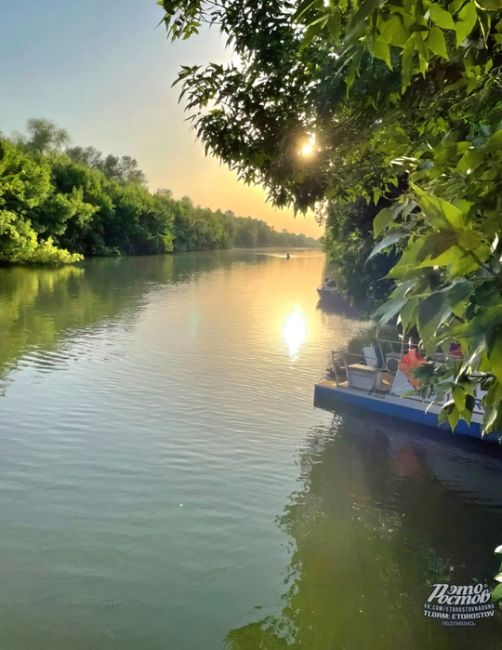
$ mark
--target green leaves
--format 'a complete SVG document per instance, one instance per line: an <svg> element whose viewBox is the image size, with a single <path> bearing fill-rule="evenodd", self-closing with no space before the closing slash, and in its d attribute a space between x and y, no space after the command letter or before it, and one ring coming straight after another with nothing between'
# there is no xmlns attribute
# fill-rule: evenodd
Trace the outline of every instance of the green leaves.
<svg viewBox="0 0 502 650"><path fill-rule="evenodd" d="M502 150L502 129L498 130L490 136L486 144L487 150L491 152L500 154Z"/></svg>
<svg viewBox="0 0 502 650"><path fill-rule="evenodd" d="M474 388L481 380L486 391L484 431L502 430L502 243L499 196L502 191L502 144L500 100L495 89L497 81L492 71L500 53L488 48L502 45L502 20L485 13L483 2L459 0L448 4L438 2L428 3L428 12L422 14L419 3L414 4L413 16L399 0L388 14L378 8L371 24L367 23L366 37L359 35L374 57L385 61L389 68L393 63L392 46L401 49L400 83L402 92L419 100L420 92L438 92L438 103L431 99L434 115L419 118L414 146L407 137L401 143L387 133L381 145L387 160L404 175L410 174L410 195L415 197L419 208L406 215L396 204L379 211L373 221L373 236L381 239L373 249L370 258L388 249L403 253L386 277L396 282L396 289L377 314L384 319L399 318L403 328L417 327L426 351L431 354L456 342L461 342L464 359L450 366L441 381L450 386L452 398L443 415L454 429L460 417L470 421L474 405ZM456 82L445 81L454 69L458 69ZM382 196L378 187L368 190L375 198ZM399 127L409 116L403 111ZM435 75L444 81L433 84Z"/></svg>
<svg viewBox="0 0 502 650"><path fill-rule="evenodd" d="M401 299L397 300L390 300L376 310L375 316L378 316L381 324L387 323L397 316L401 310L405 305L408 301L405 299Z"/></svg>
<svg viewBox="0 0 502 650"><path fill-rule="evenodd" d="M385 250L394 245L401 240L409 236L409 233L406 231L397 231L387 236L376 245L367 259L371 259L378 254Z"/></svg>
<svg viewBox="0 0 502 650"><path fill-rule="evenodd" d="M322 9L323 5L322 0L302 0L298 4L296 11L294 14L294 18L297 22L303 20L306 15L313 10L318 10Z"/></svg>
<svg viewBox="0 0 502 650"><path fill-rule="evenodd" d="M355 12L350 16L345 39L349 42L358 38L363 31L364 31L367 18L373 14L377 9L379 4L379 0L361 0L358 4L354 3L356 8Z"/></svg>
<svg viewBox="0 0 502 650"><path fill-rule="evenodd" d="M435 338L439 327L451 316L451 309L449 303L447 294L444 292L435 292L424 299L418 306L417 323L420 335L425 344L427 352L432 353L437 344Z"/></svg>
<svg viewBox="0 0 502 650"><path fill-rule="evenodd" d="M384 61L391 70L392 66L390 52L390 48L388 44L381 40L376 40L373 46L372 52L375 57Z"/></svg>
<svg viewBox="0 0 502 650"><path fill-rule="evenodd" d="M335 6L330 13L328 18L327 25L328 30L333 41L337 41L340 35L342 26L342 16L340 10Z"/></svg>
<svg viewBox="0 0 502 650"><path fill-rule="evenodd" d="M418 202L430 224L434 227L441 228L447 227L460 228L464 226L464 217L461 210L452 204L423 190L415 185L412 185L413 189L416 194Z"/></svg>
<svg viewBox="0 0 502 650"><path fill-rule="evenodd" d="M439 27L443 29L455 29L455 24L452 17L451 13L443 8L439 5L434 3L429 8L430 16L432 21Z"/></svg>
<svg viewBox="0 0 502 650"><path fill-rule="evenodd" d="M383 208L375 217L373 221L373 233L375 238L377 238L385 228L386 228L396 219L400 212L398 206L390 208Z"/></svg>
<svg viewBox="0 0 502 650"><path fill-rule="evenodd" d="M448 59L447 47L445 38L441 29L435 26L433 26L430 31L427 41L427 44L429 48L434 54L443 58Z"/></svg>
<svg viewBox="0 0 502 650"><path fill-rule="evenodd" d="M484 151L475 148L471 148L465 152L459 161L457 165L457 169L462 172L470 173L479 167L483 163L485 156Z"/></svg>
<svg viewBox="0 0 502 650"><path fill-rule="evenodd" d="M492 382L487 391L485 396L482 401L484 409L483 426L483 430L486 432L490 432L495 431L499 433L502 431L502 415L501 411L502 397L502 385L497 382Z"/></svg>
<svg viewBox="0 0 502 650"><path fill-rule="evenodd" d="M454 402L455 406L460 414L465 410L466 402L467 395L462 384L455 384L452 388L452 395Z"/></svg>
<svg viewBox="0 0 502 650"><path fill-rule="evenodd" d="M491 599L493 603L497 603L501 601L502 599L502 584L500 584L495 587L491 593Z"/></svg>
<svg viewBox="0 0 502 650"><path fill-rule="evenodd" d="M454 402L452 403L446 404L443 408L446 413L447 420L450 427L454 432L460 418L460 413Z"/></svg>
<svg viewBox="0 0 502 650"><path fill-rule="evenodd" d="M380 34L380 40L389 45L403 48L408 38L409 34L408 30L404 26L402 18L398 15L393 15L387 20L383 21L379 24Z"/></svg>
<svg viewBox="0 0 502 650"><path fill-rule="evenodd" d="M501 601L502 599L502 584L502 564L501 564L498 575L495 576L495 580L499 583L493 589L491 593L491 598L492 602L496 603ZM502 554L502 544L495 549L495 554Z"/></svg>
<svg viewBox="0 0 502 650"><path fill-rule="evenodd" d="M457 45L460 45L470 34L477 22L477 12L475 4L473 1L469 1L460 11L458 15L458 21L455 25L456 37Z"/></svg>
<svg viewBox="0 0 502 650"><path fill-rule="evenodd" d="M502 385L502 326L497 326L487 334L487 357L491 367L491 370L498 380Z"/></svg>
<svg viewBox="0 0 502 650"><path fill-rule="evenodd" d="M409 37L404 46L402 54L401 73L401 92L404 93L411 83L411 79L414 68L414 64L417 54L415 46L415 36L414 34Z"/></svg>
<svg viewBox="0 0 502 650"><path fill-rule="evenodd" d="M450 379L452 399L445 407L443 416L453 430L461 417L469 423L474 407L474 388L470 373L481 372L491 381L483 401L485 412L483 427L485 432L502 431L502 274L486 265L491 254L489 241L470 216L474 208L473 202L459 199L456 205L413 184L411 188L422 211L411 213L416 226L411 232L400 259L387 275L398 283L389 302L378 313L393 318L398 312L403 328L417 327L425 351L431 355L441 346L460 341L464 357L455 371L452 367ZM386 208L377 215L374 225L375 234L390 233L379 243L382 247L393 242L392 237L398 212L392 208ZM463 153L458 166L471 165L476 168L484 164L485 153L478 148L461 149ZM499 239L495 238L491 251L497 250ZM435 375L426 380L437 382ZM449 284L445 282L450 278L455 280Z"/></svg>

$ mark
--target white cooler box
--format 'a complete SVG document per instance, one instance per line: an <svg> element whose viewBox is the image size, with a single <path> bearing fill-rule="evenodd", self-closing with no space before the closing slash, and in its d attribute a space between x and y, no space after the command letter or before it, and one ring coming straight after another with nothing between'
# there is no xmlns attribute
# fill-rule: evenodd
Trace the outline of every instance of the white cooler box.
<svg viewBox="0 0 502 650"><path fill-rule="evenodd" d="M362 364L352 364L347 366L348 382L351 387L369 391L373 390L375 385L378 373L378 369L377 368Z"/></svg>

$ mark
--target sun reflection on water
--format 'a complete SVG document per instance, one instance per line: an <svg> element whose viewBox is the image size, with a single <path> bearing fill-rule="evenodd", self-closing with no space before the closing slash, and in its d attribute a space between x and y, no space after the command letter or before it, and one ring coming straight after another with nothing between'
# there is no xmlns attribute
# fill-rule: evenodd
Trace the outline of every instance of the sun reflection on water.
<svg viewBox="0 0 502 650"><path fill-rule="evenodd" d="M306 320L302 310L297 304L291 313L286 318L284 322L283 333L283 338L288 350L289 357L294 358L297 356L301 346L306 340L307 331Z"/></svg>

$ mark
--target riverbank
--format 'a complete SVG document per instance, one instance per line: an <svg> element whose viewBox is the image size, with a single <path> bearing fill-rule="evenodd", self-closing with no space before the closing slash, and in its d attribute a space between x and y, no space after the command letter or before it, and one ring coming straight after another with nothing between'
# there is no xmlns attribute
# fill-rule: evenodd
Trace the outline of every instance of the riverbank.
<svg viewBox="0 0 502 650"><path fill-rule="evenodd" d="M151 255L175 252L221 249L235 246L250 248L265 246L316 246L318 241L305 235L278 231L260 219L236 216L231 210L213 210L195 205L188 196L176 200L169 190L162 189L152 192L147 188L145 176L131 157L104 156L93 148L70 147L55 125L45 120L36 120L29 137L10 139L0 135L0 261L14 264L51 265L74 263L88 257L131 255ZM40 139L40 129L49 136Z"/></svg>

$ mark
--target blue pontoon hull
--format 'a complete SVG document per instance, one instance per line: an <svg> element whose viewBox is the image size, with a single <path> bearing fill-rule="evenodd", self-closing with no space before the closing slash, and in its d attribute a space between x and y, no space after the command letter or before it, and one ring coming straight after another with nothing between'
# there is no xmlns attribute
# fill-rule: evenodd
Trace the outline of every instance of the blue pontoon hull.
<svg viewBox="0 0 502 650"><path fill-rule="evenodd" d="M437 405L427 409L427 404L419 400L390 395L369 394L361 390L337 386L335 382L324 380L315 385L314 398L314 405L331 411L338 405L344 405L361 410L372 412L437 429L441 429L449 434L450 430L447 424L440 424L438 418L439 409ZM499 442L499 434L492 434L481 437L481 417L474 416L470 425L463 420L459 422L455 430L456 434L491 442Z"/></svg>

